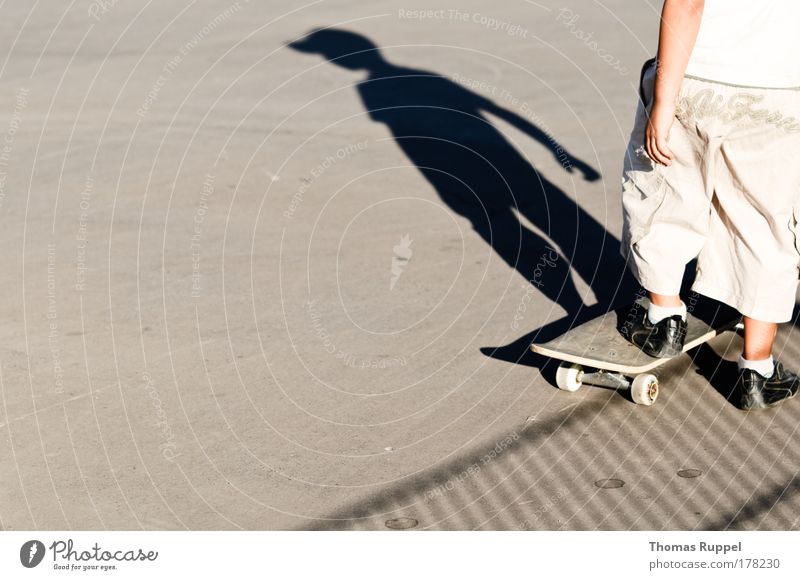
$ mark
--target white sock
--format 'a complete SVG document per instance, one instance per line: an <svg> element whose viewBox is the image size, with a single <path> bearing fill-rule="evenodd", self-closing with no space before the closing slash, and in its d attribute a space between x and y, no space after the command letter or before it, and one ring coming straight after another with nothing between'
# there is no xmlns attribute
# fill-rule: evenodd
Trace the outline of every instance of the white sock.
<svg viewBox="0 0 800 580"><path fill-rule="evenodd" d="M771 354L767 359L751 361L743 358L743 355L740 354L738 360L738 366L739 370L746 368L756 371L765 378L769 378L773 375L774 369L774 361Z"/></svg>
<svg viewBox="0 0 800 580"><path fill-rule="evenodd" d="M648 318L652 324L656 324L666 318L676 315L680 315L684 321L686 321L687 313L687 307L681 300L681 305L672 307L658 306L651 302L648 308Z"/></svg>

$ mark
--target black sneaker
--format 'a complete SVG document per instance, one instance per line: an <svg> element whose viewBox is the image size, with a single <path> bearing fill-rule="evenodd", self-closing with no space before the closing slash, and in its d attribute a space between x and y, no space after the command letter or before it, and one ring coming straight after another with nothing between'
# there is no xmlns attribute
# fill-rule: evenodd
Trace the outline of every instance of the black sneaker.
<svg viewBox="0 0 800 580"><path fill-rule="evenodd" d="M780 362L775 361L774 372L770 378L766 378L758 372L751 369L740 369L737 385L740 395L740 406L741 410L761 409L773 406L796 395L800 386L800 380L797 375L786 370Z"/></svg>
<svg viewBox="0 0 800 580"><path fill-rule="evenodd" d="M655 324L651 323L647 315L647 311L643 308L643 313L629 333L629 340L647 354L653 357L662 358L673 357L682 354L687 330L687 322L679 315L674 315L661 320Z"/></svg>

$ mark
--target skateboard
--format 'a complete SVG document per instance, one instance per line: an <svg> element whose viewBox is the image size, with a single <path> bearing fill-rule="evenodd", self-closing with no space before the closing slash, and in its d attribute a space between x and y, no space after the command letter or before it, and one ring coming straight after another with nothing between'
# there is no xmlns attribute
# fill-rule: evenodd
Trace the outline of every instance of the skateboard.
<svg viewBox="0 0 800 580"><path fill-rule="evenodd" d="M632 304L606 313L575 327L554 340L539 344L533 343L530 348L533 352L562 361L556 373L557 388L568 391L576 391L584 384L630 390L631 398L635 403L649 406L655 403L659 390L658 377L650 371L668 362L672 358L654 358L643 352L626 338L637 318L641 317L647 310L649 303L648 298L641 298ZM726 331L741 329L741 315L733 309L716 301L695 294L687 303L687 332L683 352L687 352Z"/></svg>

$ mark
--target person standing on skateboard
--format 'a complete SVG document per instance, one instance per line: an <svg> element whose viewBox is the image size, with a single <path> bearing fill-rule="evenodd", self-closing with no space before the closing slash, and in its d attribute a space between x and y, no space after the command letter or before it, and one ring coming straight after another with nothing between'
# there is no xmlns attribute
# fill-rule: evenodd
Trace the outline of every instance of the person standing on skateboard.
<svg viewBox="0 0 800 580"><path fill-rule="evenodd" d="M664 0L657 58L642 71L641 98L623 169L623 254L640 284L649 292L650 305L631 333L630 340L652 357L670 357L682 353L686 332L687 309L679 294L686 264L697 257L697 274L692 290L736 308L744 317L744 351L739 355L736 391L741 409L764 408L796 395L800 381L771 355L778 324L791 320L800 269L800 243L797 236L800 205L800 36L796 29L800 16L799 0Z"/></svg>

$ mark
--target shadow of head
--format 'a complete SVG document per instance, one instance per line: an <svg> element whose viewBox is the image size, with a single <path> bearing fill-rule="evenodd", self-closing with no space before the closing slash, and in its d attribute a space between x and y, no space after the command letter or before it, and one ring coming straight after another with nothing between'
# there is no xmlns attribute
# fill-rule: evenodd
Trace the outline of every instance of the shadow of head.
<svg viewBox="0 0 800 580"><path fill-rule="evenodd" d="M367 38L359 34L342 30L328 28L313 30L301 39L288 44L289 47L298 51L311 54L319 54L334 64L352 70L373 70L381 66L384 62L378 47Z"/></svg>

